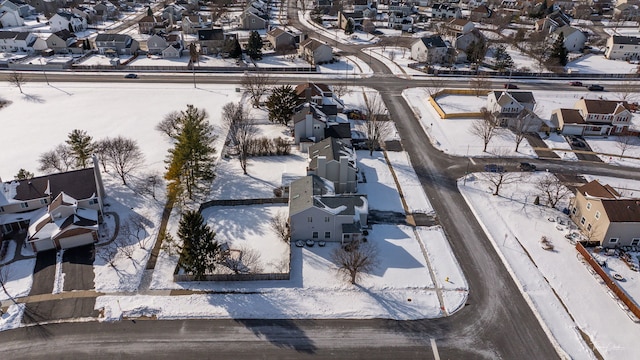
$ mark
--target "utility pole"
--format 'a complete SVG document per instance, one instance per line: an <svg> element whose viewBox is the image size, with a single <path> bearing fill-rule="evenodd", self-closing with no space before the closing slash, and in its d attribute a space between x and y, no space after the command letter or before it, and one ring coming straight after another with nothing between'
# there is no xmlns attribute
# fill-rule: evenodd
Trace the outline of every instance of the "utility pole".
<svg viewBox="0 0 640 360"><path fill-rule="evenodd" d="M39 58L39 61L41 65L44 77L47 85L49 85L48 79L46 74L45 67L42 62L42 60L43 59Z"/></svg>

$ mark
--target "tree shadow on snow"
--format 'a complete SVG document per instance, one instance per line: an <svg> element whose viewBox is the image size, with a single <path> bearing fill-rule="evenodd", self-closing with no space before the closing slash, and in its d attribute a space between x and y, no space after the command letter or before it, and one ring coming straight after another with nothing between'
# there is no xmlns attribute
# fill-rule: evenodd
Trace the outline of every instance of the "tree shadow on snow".
<svg viewBox="0 0 640 360"><path fill-rule="evenodd" d="M26 94L26 93L22 95L24 95L24 99L30 102L37 103L45 103L45 101L42 97L38 95L36 95Z"/></svg>

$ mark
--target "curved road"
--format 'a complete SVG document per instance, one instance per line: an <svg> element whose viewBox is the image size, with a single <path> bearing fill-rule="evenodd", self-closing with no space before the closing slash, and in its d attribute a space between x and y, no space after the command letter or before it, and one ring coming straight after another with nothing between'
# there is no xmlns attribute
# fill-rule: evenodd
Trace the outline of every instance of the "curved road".
<svg viewBox="0 0 640 360"><path fill-rule="evenodd" d="M555 359L558 355L457 189L455 179L465 172L466 159L446 155L433 148L409 106L401 96L401 91L407 87L408 81L392 77L383 76L358 80L358 84L379 90L395 122L403 144L444 229L469 283L470 289L468 304L453 316L439 319L410 321L372 320L219 320L125 321L111 324L87 323L71 323L34 326L0 333L3 355L9 358L91 357L109 359L123 356L145 358L204 357L233 358L237 357L290 359L310 355L320 358L347 358L387 359L391 358L508 359ZM191 74L175 75L143 75L137 80L123 80L121 74L77 74L51 73L48 81L94 81L98 79L111 81L192 82ZM559 161L539 160L535 163L553 170L570 173L588 168L582 164L566 164ZM238 84L241 76L207 76L199 77L198 82ZM631 174L634 170L598 165L596 172L607 173ZM382 63L373 58L372 67L378 74L388 71ZM447 86L467 87L466 82L457 79L448 81ZM300 81L300 76L279 76L279 82ZM427 81L415 81L410 86L429 86ZM541 83L532 85L540 88L557 86ZM40 80L40 73L31 73L32 80Z"/></svg>

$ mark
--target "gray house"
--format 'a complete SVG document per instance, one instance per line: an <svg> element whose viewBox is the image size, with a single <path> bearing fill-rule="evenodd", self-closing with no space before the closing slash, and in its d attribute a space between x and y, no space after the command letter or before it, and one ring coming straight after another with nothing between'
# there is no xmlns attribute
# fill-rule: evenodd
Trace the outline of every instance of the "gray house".
<svg viewBox="0 0 640 360"><path fill-rule="evenodd" d="M327 138L317 143L310 146L308 150L310 162L307 169L307 175L316 175L331 181L336 192L341 194L346 193L355 193L357 190L357 176L356 155L354 150L346 143L341 140L334 138Z"/></svg>
<svg viewBox="0 0 640 360"><path fill-rule="evenodd" d="M331 183L315 175L309 175L291 183L289 194L289 215L291 234L291 241L310 239L346 243L356 240L360 240L362 236L362 228L367 226L368 204L366 195L334 195Z"/></svg>
<svg viewBox="0 0 640 360"><path fill-rule="evenodd" d="M126 34L108 34L105 33L96 35L95 41L96 47L100 54L113 55L133 55L139 48L138 42Z"/></svg>
<svg viewBox="0 0 640 360"><path fill-rule="evenodd" d="M292 33L288 32L281 28L275 28L268 32L267 31L266 39L272 46L276 52L287 52L295 49L295 37Z"/></svg>
<svg viewBox="0 0 640 360"><path fill-rule="evenodd" d="M57 54L66 54L70 53L77 54L81 54L83 51L83 45L82 41L78 41L77 37L72 33L65 29L54 33L49 36L46 41L48 48L53 50Z"/></svg>
<svg viewBox="0 0 640 360"><path fill-rule="evenodd" d="M326 115L312 103L303 103L296 108L293 116L292 117L294 129L294 144L309 143L314 143L324 139L324 130L327 125L328 120ZM301 146L301 151L305 151L308 147Z"/></svg>

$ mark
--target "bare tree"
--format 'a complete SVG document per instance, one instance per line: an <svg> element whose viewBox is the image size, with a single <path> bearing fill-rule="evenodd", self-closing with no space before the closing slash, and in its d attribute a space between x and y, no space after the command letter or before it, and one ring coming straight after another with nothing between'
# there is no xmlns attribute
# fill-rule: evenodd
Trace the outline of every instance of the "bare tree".
<svg viewBox="0 0 640 360"><path fill-rule="evenodd" d="M332 91L338 98L342 98L342 97L351 93L351 89L347 86L347 81L341 83L333 85L332 87Z"/></svg>
<svg viewBox="0 0 640 360"><path fill-rule="evenodd" d="M251 248L242 247L238 250L231 250L222 262L222 263L236 274L255 274L263 271L259 252Z"/></svg>
<svg viewBox="0 0 640 360"><path fill-rule="evenodd" d="M481 110L481 117L477 119L474 119L469 131L471 134L479 138L483 141L483 152L486 152L487 147L491 140L496 134L498 129L498 124L494 116L487 108L483 107Z"/></svg>
<svg viewBox="0 0 640 360"><path fill-rule="evenodd" d="M75 160L69 146L65 144L60 144L53 150L41 154L38 160L40 164L38 170L46 173L57 172L65 172L73 168Z"/></svg>
<svg viewBox="0 0 640 360"><path fill-rule="evenodd" d="M637 137L635 137L627 135L622 135L624 136L619 136L616 143L616 147L620 150L620 158L621 160L625 153L629 148L629 147L635 144L636 142Z"/></svg>
<svg viewBox="0 0 640 360"><path fill-rule="evenodd" d="M530 111L526 109L520 112L515 119L509 123L509 128L514 135L514 139L516 144L515 148L515 152L518 152L520 144L525 138L530 128L537 119L536 109L534 107L534 111Z"/></svg>
<svg viewBox="0 0 640 360"><path fill-rule="evenodd" d="M367 138L366 143L371 156L378 147L386 138L390 136L393 128L388 116L387 110L379 94L376 93L371 96L365 96L365 104L367 111L367 118L364 123Z"/></svg>
<svg viewBox="0 0 640 360"><path fill-rule="evenodd" d="M490 86L490 82L484 74L477 74L475 77L470 80L470 85L476 97L477 96L485 95L488 90L489 90Z"/></svg>
<svg viewBox="0 0 640 360"><path fill-rule="evenodd" d="M119 136L118 137L109 139L110 138L105 139L105 154L109 165L116 173L122 179L123 185L127 185L126 179L129 174L143 165L144 160L144 156L137 143L134 139L130 139Z"/></svg>
<svg viewBox="0 0 640 360"><path fill-rule="evenodd" d="M350 244L346 247L339 247L333 250L331 254L332 261L336 264L339 273L345 277L351 284L355 284L360 280L368 273L372 272L379 265L379 256L377 248L372 242L364 242L362 243Z"/></svg>
<svg viewBox="0 0 640 360"><path fill-rule="evenodd" d="M433 76L435 77L431 77L427 78L427 82L428 84L426 87L427 92L430 97L434 97L435 96L443 90L445 85L444 80L444 79L437 77Z"/></svg>
<svg viewBox="0 0 640 360"><path fill-rule="evenodd" d="M504 165L498 165L498 171L494 172L488 172L483 174L483 177L492 185L493 189L492 195L496 196L500 195L500 191L503 186L521 181L521 174L514 172L508 172L504 170Z"/></svg>
<svg viewBox="0 0 640 360"><path fill-rule="evenodd" d="M151 195L153 199L156 199L156 190L163 182L162 176L155 172L151 172L144 175L140 177L135 187L138 193L147 195Z"/></svg>
<svg viewBox="0 0 640 360"><path fill-rule="evenodd" d="M257 128L255 125L255 121L250 115L250 111L246 108L242 102L236 103L228 103L223 106L222 115L224 124L228 131L228 138L232 146L236 147L241 167L245 176L247 173L247 163L251 144L257 133Z"/></svg>
<svg viewBox="0 0 640 360"><path fill-rule="evenodd" d="M562 184L562 183L557 177L552 174L548 173L543 175L535 184L536 189L539 191L545 202L549 207L553 208L562 200L566 198L572 194L570 190Z"/></svg>
<svg viewBox="0 0 640 360"><path fill-rule="evenodd" d="M8 82L12 85L19 88L20 93L23 93L22 88L22 84L23 86L26 82L26 78L22 73L14 71L9 74L7 78Z"/></svg>
<svg viewBox="0 0 640 360"><path fill-rule="evenodd" d="M104 138L106 139L102 139L95 142L95 146L94 153L97 155L100 165L102 165L103 171L108 174L108 169L107 165L108 163L107 154L107 150L110 144L109 145L110 139L108 138Z"/></svg>
<svg viewBox="0 0 640 360"><path fill-rule="evenodd" d="M17 305L18 304L14 297L10 294L6 286L11 276L11 268L7 265L3 265L1 266L0 267L0 286L5 294L13 303Z"/></svg>
<svg viewBox="0 0 640 360"><path fill-rule="evenodd" d="M270 224L272 229L282 241L288 244L290 241L290 227L287 215L283 212L279 211L277 214L270 219Z"/></svg>
<svg viewBox="0 0 640 360"><path fill-rule="evenodd" d="M166 115L161 122L156 125L155 129L161 132L166 135L170 138L175 138L180 131L181 113L177 111L172 111Z"/></svg>
<svg viewBox="0 0 640 360"><path fill-rule="evenodd" d="M628 80L626 80L618 84L619 88L618 92L620 101L633 102L637 100L638 93L637 92L638 88L635 82Z"/></svg>
<svg viewBox="0 0 640 360"><path fill-rule="evenodd" d="M112 268L116 269L118 259L123 255L118 251L118 247L114 244L110 244L110 245L102 247L95 247L95 256L111 266Z"/></svg>
<svg viewBox="0 0 640 360"><path fill-rule="evenodd" d="M127 243L132 244L137 243L141 249L146 249L147 243L149 241L150 235L146 229L145 223L149 222L142 216L138 214L134 214L129 217L125 223L120 225L119 234L122 238L127 239Z"/></svg>
<svg viewBox="0 0 640 360"><path fill-rule="evenodd" d="M271 85L272 81L268 73L262 72L252 72L247 74L243 76L241 83L242 87L249 93L252 103L253 107L259 107L261 98L266 92Z"/></svg>

